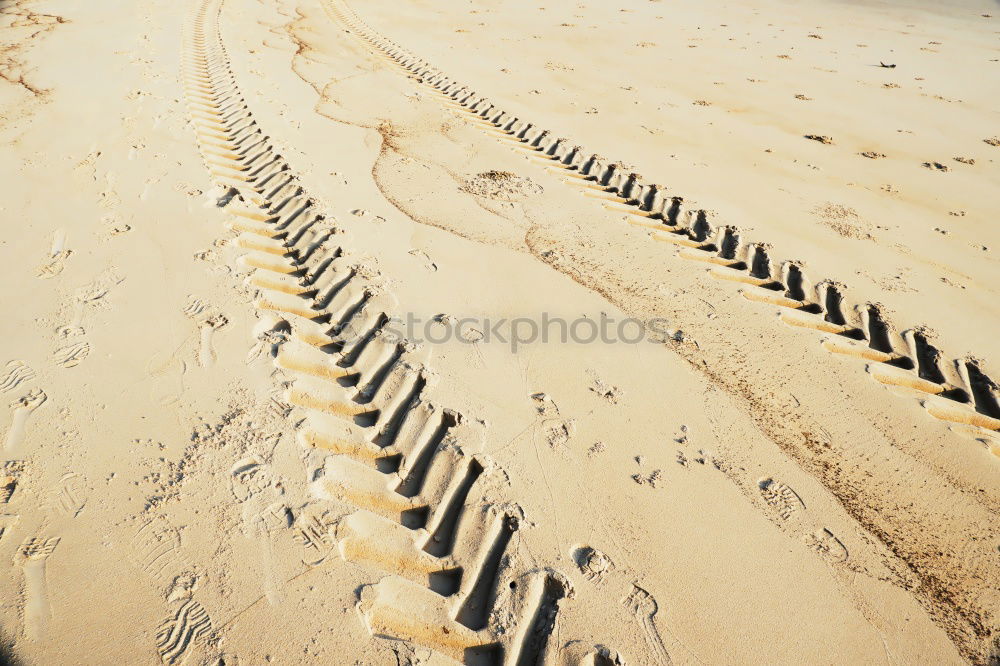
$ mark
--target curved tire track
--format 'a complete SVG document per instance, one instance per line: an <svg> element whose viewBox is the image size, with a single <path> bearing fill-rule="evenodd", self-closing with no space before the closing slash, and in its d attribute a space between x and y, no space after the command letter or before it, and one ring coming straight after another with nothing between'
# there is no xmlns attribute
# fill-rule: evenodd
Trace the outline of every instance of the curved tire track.
<svg viewBox="0 0 1000 666"><path fill-rule="evenodd" d="M395 300L367 266L353 261L343 233L326 217L322 205L304 190L292 170L254 121L231 71L217 22L222 0L201 1L185 38L184 76L188 109L206 165L225 195L221 200L242 254L238 261L259 295L256 304L270 330L287 332L273 363L293 379L284 400L305 413L296 435L303 448L320 452L322 466L311 475L313 496L346 504L356 509L335 527L337 548L345 559L366 564L388 575L361 590L358 611L372 635L412 641L458 661L481 664L535 664L558 651L550 642L562 598L573 595L569 581L557 571L520 565L508 553L523 518L520 508L503 500L493 463L481 453L483 429L477 421L439 405L433 397L434 376L420 347L394 336L388 324Z"/></svg>
<svg viewBox="0 0 1000 666"><path fill-rule="evenodd" d="M971 356L949 360L931 341L929 332L921 326L900 330L887 321L883 306L873 302L849 303L844 286L831 278L810 283L800 262L773 258L770 244L746 240L737 226L719 223L707 211L686 205L684 198L660 185L645 183L622 164L591 153L548 131L503 110L488 98L451 79L440 70L374 31L344 2L325 1L324 7L371 47L375 53L433 91L447 108L454 110L492 136L528 156L533 162L563 176L565 182L600 201L605 208L628 216L630 224L648 229L652 240L677 246L680 258L709 265L711 278L737 283L746 299L782 308L781 321L790 326L810 329L822 335L825 350L859 359L875 381L915 394L930 416L956 425L984 443L1000 457L1000 442L994 433L1000 432L1000 386L984 372L982 361Z"/></svg>

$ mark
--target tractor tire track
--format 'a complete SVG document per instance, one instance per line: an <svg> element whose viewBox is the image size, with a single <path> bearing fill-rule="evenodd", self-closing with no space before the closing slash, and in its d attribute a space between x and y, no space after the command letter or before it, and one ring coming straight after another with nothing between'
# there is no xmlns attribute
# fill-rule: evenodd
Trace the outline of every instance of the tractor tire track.
<svg viewBox="0 0 1000 666"><path fill-rule="evenodd" d="M678 257L710 266L709 277L737 284L747 300L781 308L781 321L790 326L812 330L821 336L826 351L859 359L875 381L915 395L930 416L950 423L983 442L1000 457L1000 395L1000 386L983 371L984 361L972 356L950 359L932 343L930 331L920 326L901 329L892 325L878 302L850 303L843 284L832 279L809 280L799 261L775 259L768 243L746 240L738 226L716 222L708 211L686 205L684 198L661 185L645 183L622 164L594 154L502 109L486 97L446 76L442 71L370 29L345 2L329 0L322 5L380 56L432 91L444 105L542 167L563 176L564 182L580 189L584 196L596 199L607 209L628 216L628 223L650 230L650 239L676 247Z"/></svg>
<svg viewBox="0 0 1000 666"><path fill-rule="evenodd" d="M388 325L396 301L372 269L353 259L345 235L307 192L255 122L232 74L217 22L222 0L200 1L185 39L184 77L188 109L206 165L217 185L227 192L221 202L249 284L258 290L256 306L272 327L290 333L274 357L274 366L293 379L283 400L306 415L298 427L297 442L323 459L310 488L315 498L346 504L354 511L334 525L336 547L344 559L365 564L387 575L362 589L357 609L372 635L410 641L469 664L536 664L552 649L548 646L562 599L573 595L569 581L557 571L519 563L510 555L523 519L520 508L505 501L495 464L481 453L485 427L476 420L437 404L433 396L434 377L418 345L396 337Z"/></svg>

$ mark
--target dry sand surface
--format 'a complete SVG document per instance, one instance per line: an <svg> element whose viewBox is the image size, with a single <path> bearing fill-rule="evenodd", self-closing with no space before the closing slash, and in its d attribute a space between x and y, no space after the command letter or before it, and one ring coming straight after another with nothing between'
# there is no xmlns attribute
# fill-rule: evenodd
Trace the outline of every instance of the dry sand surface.
<svg viewBox="0 0 1000 666"><path fill-rule="evenodd" d="M383 0L149 0L143 3L0 0L0 207L4 354L0 355L0 561L0 661L16 664L587 664L999 664L1000 644L1000 6L985 0L640 0L567 2Z"/></svg>

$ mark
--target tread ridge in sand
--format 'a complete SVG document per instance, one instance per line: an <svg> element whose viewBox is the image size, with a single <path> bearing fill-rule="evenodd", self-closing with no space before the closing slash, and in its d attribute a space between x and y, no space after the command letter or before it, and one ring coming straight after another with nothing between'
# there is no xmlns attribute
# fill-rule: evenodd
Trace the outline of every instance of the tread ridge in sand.
<svg viewBox="0 0 1000 666"><path fill-rule="evenodd" d="M960 431L986 443L1000 457L1000 400L999 385L982 371L983 361L971 356L946 360L942 352L930 344L926 330L916 327L899 332L884 320L878 304L859 303L847 308L843 286L828 279L809 285L798 261L775 262L769 257L769 245L742 241L732 226L714 226L709 213L685 203L683 198L656 184L643 184L638 174L626 172L626 167L597 155L585 156L583 149L543 129L503 111L489 99L450 79L440 70L369 28L346 2L329 0L322 5L372 48L373 52L431 89L445 107L461 113L496 138L527 154L531 159L562 175L568 184L581 188L585 196L601 199L604 208L629 216L629 224L650 229L652 239L681 246L679 257L717 265L708 271L710 277L738 283L746 299L782 308L781 322L835 336L822 342L826 350L890 368L868 366L869 374L882 384L910 390L920 400L930 416L972 429ZM919 337L919 348L910 341Z"/></svg>
<svg viewBox="0 0 1000 666"><path fill-rule="evenodd" d="M372 634L417 642L456 660L508 664L535 663L548 651L561 599L573 595L568 581L557 572L513 564L508 552L522 519L518 507L498 502L492 462L480 455L483 426L436 403L429 397L435 380L426 350L394 336L387 325L396 300L362 267L353 265L342 239L253 120L232 74L218 28L219 0L201 1L189 33L184 68L189 112L208 171L226 193L227 227L237 235L231 245L243 253L237 261L258 293L257 308L281 319L291 332L291 340L279 349L273 364L293 379L285 399L304 413L296 438L303 447L328 453L311 486L314 494L356 507L336 528L339 551L347 559L366 562L390 575L362 591L357 610ZM190 643L211 633L211 621L198 603L190 600L165 622L157 641L165 663L182 659ZM157 567L160 552L150 552L150 566Z"/></svg>

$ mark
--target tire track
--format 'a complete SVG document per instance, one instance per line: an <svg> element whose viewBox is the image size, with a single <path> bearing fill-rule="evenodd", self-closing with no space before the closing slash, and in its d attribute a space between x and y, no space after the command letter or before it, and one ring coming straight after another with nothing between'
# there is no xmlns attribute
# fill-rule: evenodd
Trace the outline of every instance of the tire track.
<svg viewBox="0 0 1000 666"><path fill-rule="evenodd" d="M314 497L347 504L355 510L331 528L341 557L387 573L379 582L362 587L357 609L372 635L415 642L461 662L481 664L534 664L559 649L550 646L562 599L573 595L569 581L557 571L519 563L510 555L524 516L519 507L502 500L502 475L482 452L484 425L437 403L433 397L434 375L426 364L427 354L416 345L395 336L388 325L395 300L372 269L352 259L343 232L328 220L320 203L309 195L254 121L231 72L217 22L222 0L200 1L185 40L184 76L188 109L207 168L226 194L219 202L226 209L248 283L259 291L256 306L272 330L287 332L276 346L275 366L293 379L283 400L305 414L296 431L299 444L323 458L322 466L310 475Z"/></svg>
<svg viewBox="0 0 1000 666"><path fill-rule="evenodd" d="M747 300L781 308L780 320L786 325L812 330L821 335L825 351L858 359L875 381L916 397L931 416L949 423L987 445L1000 457L1000 445L994 433L1000 431L1000 386L983 371L983 361L975 357L949 358L932 343L930 331L920 326L900 330L887 320L884 307L875 302L849 302L844 285L832 279L809 280L800 261L775 259L768 243L746 240L738 226L716 222L709 212L685 204L684 198L661 185L647 183L621 163L608 160L501 109L488 98L448 77L440 70L369 28L344 1L326 0L322 6L368 44L373 52L431 90L446 108L453 110L494 138L525 154L534 163L562 176L566 183L581 190L584 196L596 199L608 210L624 214L629 224L649 230L650 239L675 246L680 258L709 265L708 275L716 279L736 283Z"/></svg>

